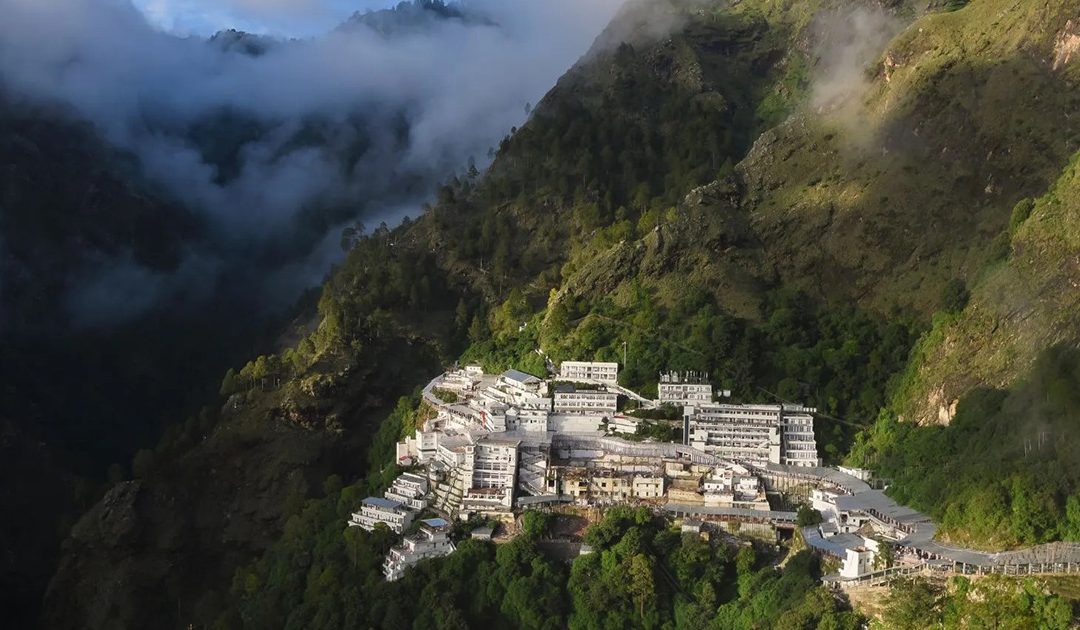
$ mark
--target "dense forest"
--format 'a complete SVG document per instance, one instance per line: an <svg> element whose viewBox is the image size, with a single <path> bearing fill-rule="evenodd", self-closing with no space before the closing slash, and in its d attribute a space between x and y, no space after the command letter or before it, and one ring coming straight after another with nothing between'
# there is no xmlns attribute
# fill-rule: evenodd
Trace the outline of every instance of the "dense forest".
<svg viewBox="0 0 1080 630"><path fill-rule="evenodd" d="M796 545L781 559L772 548L707 541L696 534L685 534L645 508L613 507L585 532L584 541L592 550L568 563L553 557L545 543L558 514L526 511L520 519L521 532L510 541L498 544L468 539L474 521L455 525L456 552L447 557L422 562L397 582L386 583L381 575L381 559L398 538L384 527L370 533L343 525L361 497L385 489L394 475L374 464L367 480L345 487L336 475L323 482L325 496L294 505L282 538L259 561L237 571L228 597L227 612L218 619L215 627L335 628L339 627L434 628L629 628L814 628L835 630L864 627L865 620L820 583L821 561ZM1032 580L1022 583L998 577L973 582L959 576L944 586L920 580L901 582L883 602L884 628L1035 627L1053 629L1071 628L1074 604L1066 597L1048 592L1045 584ZM416 399L403 398L373 445L372 463L392 450L392 431L407 431L415 420Z"/></svg>
<svg viewBox="0 0 1080 630"><path fill-rule="evenodd" d="M387 530L366 531L342 528L348 513L369 488L358 485L344 488L336 477L325 483L326 497L310 501L287 522L284 538L259 562L237 572L230 594L236 608L218 621L220 627L338 628L343 627L426 628L459 629L477 627L548 629L650 628L859 628L860 619L819 584L819 562L804 550L787 559L783 572L772 567L769 551L710 543L695 535L683 535L645 509L613 508L585 533L585 541L594 550L568 564L545 555L543 543L553 520L552 514L525 513L522 533L504 545L467 539L467 527L460 528L457 552L445 558L423 562L398 582L384 582L380 569L383 556L397 538Z"/></svg>
<svg viewBox="0 0 1080 630"><path fill-rule="evenodd" d="M115 471L111 490L74 526L46 601L46 625L276 627L857 628L867 621L817 580L826 569L807 551L709 543L641 510L612 509L584 535L593 551L565 563L550 555L550 518L526 513L521 536L500 544L469 540L462 525L456 554L422 564L397 583L385 583L378 568L395 536L344 527L362 497L381 492L398 472L392 448L430 413L413 390L444 368L464 361L543 374L550 359L619 360L622 384L651 396L661 370L699 370L740 402L802 402L818 408L817 443L826 462L869 466L888 481L893 496L936 517L950 539L993 548L1078 537L1080 521L1075 445L1080 362L1069 342L1049 350L1022 376L966 382L949 423L938 426L907 410L927 393L917 379L935 344L956 347L947 325L970 315L988 278L1005 266L1033 260L1064 275L1038 284L1032 304L1073 287L1068 257L1043 260L1044 241L1008 241L1042 220L1041 205L1010 227L1015 202L1045 190L1074 150L1072 66L1049 69L1057 37L1076 11L1064 1L1042 11L1002 0L944 3L888 2L880 17L887 35L853 74L849 108L832 109L816 100L815 83L837 69L824 47L846 45L831 23L856 27L863 3L823 0L690 4L669 0L624 13L493 152L489 170L470 164L445 182L421 217L395 227L349 228L341 237L346 257L275 344L225 373L218 396ZM1071 604L1041 582L906 583L885 602L889 627L1067 626ZM990 362L977 351L945 374L956 381ZM1071 340L1070 320L1039 320L1052 337ZM677 436L660 422L639 438ZM660 38L646 26L662 19L673 24ZM1013 126L1011 111L1035 112Z"/></svg>
<svg viewBox="0 0 1080 630"><path fill-rule="evenodd" d="M950 425L925 427L897 421L895 415L887 411L873 428L861 437L850 458L853 463L868 464L894 482L890 492L897 499L934 515L954 541L997 548L1057 540L1080 541L1080 461L1076 456L1080 427L1080 350L1056 346L1043 353L1026 380L1007 390L978 390L963 398Z"/></svg>

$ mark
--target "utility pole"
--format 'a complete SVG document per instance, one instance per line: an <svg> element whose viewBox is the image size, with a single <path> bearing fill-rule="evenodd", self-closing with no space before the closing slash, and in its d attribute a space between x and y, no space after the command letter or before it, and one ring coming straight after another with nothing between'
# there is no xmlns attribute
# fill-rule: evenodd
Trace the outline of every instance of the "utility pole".
<svg viewBox="0 0 1080 630"><path fill-rule="evenodd" d="M623 368L625 369L627 366L627 348L628 342L624 340L623 345Z"/></svg>

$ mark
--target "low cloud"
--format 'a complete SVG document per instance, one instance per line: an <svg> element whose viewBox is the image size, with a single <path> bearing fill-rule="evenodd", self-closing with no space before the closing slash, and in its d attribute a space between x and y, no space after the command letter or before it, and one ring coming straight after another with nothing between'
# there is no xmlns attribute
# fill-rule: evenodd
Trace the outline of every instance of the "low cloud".
<svg viewBox="0 0 1080 630"><path fill-rule="evenodd" d="M870 6L847 11L828 12L820 14L812 31L815 44L815 55L818 60L812 91L812 103L815 108L831 110L843 109L860 99L870 84L869 69L877 59L888 43L904 27L904 22L880 7Z"/></svg>
<svg viewBox="0 0 1080 630"><path fill-rule="evenodd" d="M205 250L191 254L217 263L196 268L211 270L244 263L251 252L292 237L300 217L318 205L345 208L348 215L333 217L335 224L403 205L418 206L449 173L461 170L471 155L482 163L489 148L525 119L524 104L537 102L563 72L583 54L616 11L621 0L472 0L467 9L484 20L440 20L418 30L388 36L359 25L303 40L258 41L262 54L246 54L241 47L165 33L127 0L0 0L0 88L12 98L62 104L92 124L108 142L137 156L147 177L171 196L202 215L212 232ZM216 7L254 17L326 10L322 0L229 0ZM100 277L121 289L139 282L140 275L121 260ZM324 237L315 237L308 246L318 264L308 283L316 283L328 267ZM234 155L206 155L246 126L253 128ZM166 16L169 8L153 0L141 2L148 13ZM73 298L73 305L94 305L94 289ZM132 294L131 303L138 306L161 291ZM194 11L209 4L190 1L179 3ZM99 313L90 319L103 322L108 318ZM296 259L281 262L295 270ZM200 124L208 128L198 142Z"/></svg>

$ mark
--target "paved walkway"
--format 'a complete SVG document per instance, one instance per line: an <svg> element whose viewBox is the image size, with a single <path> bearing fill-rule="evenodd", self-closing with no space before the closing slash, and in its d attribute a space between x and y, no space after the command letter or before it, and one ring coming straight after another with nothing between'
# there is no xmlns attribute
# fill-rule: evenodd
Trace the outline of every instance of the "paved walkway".
<svg viewBox="0 0 1080 630"><path fill-rule="evenodd" d="M1007 552L989 552L946 545L934 539L938 528L927 515L900 504L880 490L873 490L865 482L837 470L820 468L799 468L771 465L764 467L753 467L775 473L812 477L849 494L837 498L837 509L841 511L859 511L884 524L906 533L896 544L916 552L921 558L929 560L946 560L958 565L976 568L1015 566L1067 565L1080 564L1080 543L1050 543ZM805 528L803 532L808 544L824 551L836 552L835 546L819 534L816 528Z"/></svg>

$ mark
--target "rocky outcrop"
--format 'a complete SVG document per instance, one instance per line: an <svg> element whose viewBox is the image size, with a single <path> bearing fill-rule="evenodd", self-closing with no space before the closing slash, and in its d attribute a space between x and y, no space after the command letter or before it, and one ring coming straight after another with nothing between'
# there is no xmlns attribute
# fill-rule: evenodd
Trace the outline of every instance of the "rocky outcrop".
<svg viewBox="0 0 1080 630"><path fill-rule="evenodd" d="M1054 54L1053 69L1057 71L1072 61L1074 56L1080 51L1080 20L1069 20L1064 28L1057 36L1054 47Z"/></svg>

